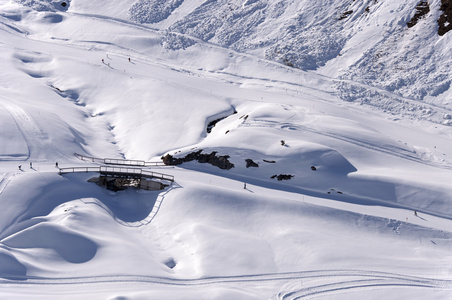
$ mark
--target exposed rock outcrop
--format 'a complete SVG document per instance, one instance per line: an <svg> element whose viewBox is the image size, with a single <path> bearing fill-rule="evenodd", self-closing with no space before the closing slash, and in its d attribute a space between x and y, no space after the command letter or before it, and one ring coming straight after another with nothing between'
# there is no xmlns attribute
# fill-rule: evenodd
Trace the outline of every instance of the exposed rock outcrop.
<svg viewBox="0 0 452 300"><path fill-rule="evenodd" d="M428 1L420 1L416 7L416 12L414 16L412 18L407 24L408 27L410 28L416 25L419 20L427 14L429 13L430 9Z"/></svg>
<svg viewBox="0 0 452 300"><path fill-rule="evenodd" d="M260 166L251 159L246 159L246 168L253 167L258 167Z"/></svg>
<svg viewBox="0 0 452 300"><path fill-rule="evenodd" d="M180 158L176 158L169 154L166 155L161 158L163 162L167 165L179 165L185 162L196 161L200 163L208 163L221 169L227 170L233 168L235 165L228 161L229 157L228 155L222 156L218 156L216 151L211 152L210 154L206 154L202 153L202 149L198 151L189 153L184 157Z"/></svg>
<svg viewBox="0 0 452 300"><path fill-rule="evenodd" d="M452 0L441 0L441 5L440 9L443 13L442 14L437 21L439 26L438 29L438 33L441 37L442 36L452 29Z"/></svg>
<svg viewBox="0 0 452 300"><path fill-rule="evenodd" d="M280 175L275 175L271 176L272 179L276 178L279 181L286 180L290 180L293 176L294 178L294 175L286 174L278 174Z"/></svg>

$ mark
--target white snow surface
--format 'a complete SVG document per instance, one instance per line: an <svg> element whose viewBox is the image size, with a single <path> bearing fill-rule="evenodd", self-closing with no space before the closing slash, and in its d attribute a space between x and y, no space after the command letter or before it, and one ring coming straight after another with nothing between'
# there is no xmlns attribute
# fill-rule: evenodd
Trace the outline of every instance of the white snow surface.
<svg viewBox="0 0 452 300"><path fill-rule="evenodd" d="M439 38L435 28L441 0L429 1L431 12L410 29L405 26L419 1L357 1L183 0L65 1L41 0L0 0L0 299L452 299L452 185L451 32ZM192 161L176 166L149 167L150 171L173 175L176 181L161 191L130 189L114 192L87 181L97 173L58 174L58 167L99 167L97 162L79 160L74 153L92 157L160 162L166 154L180 159L196 151L225 157L235 166L227 171L206 163ZM206 128L212 121L218 121L209 133ZM289 175L289 180L277 180L277 175ZM352 10L347 18L338 20L343 13ZM258 166L246 167L249 159Z"/></svg>

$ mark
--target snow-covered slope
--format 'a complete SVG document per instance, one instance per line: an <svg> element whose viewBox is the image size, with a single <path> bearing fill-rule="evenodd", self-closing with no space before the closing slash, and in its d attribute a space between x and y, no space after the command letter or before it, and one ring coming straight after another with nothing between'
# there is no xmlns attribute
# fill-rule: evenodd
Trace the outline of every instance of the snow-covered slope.
<svg viewBox="0 0 452 300"><path fill-rule="evenodd" d="M450 95L450 33L439 36L437 30L441 1L429 1L429 11L410 29L406 24L416 12L417 1L263 1L168 1L146 0L113 2L29 0L0 1L0 298L11 299L367 299L450 299L452 292L452 186L452 143ZM86 181L96 173L58 175L57 167L98 166L97 161L80 161L73 153L95 157L164 161L178 165L151 167L152 171L173 175L176 182L161 191L128 190L113 192Z"/></svg>
<svg viewBox="0 0 452 300"><path fill-rule="evenodd" d="M191 46L195 41L188 42L173 32L180 33L242 52L250 53L291 66L305 70L316 70L320 73L340 79L337 83L341 99L370 105L399 112L412 111L408 114L441 122L442 110L437 110L435 106L450 109L450 65L452 58L449 49L451 34L438 35L438 21L441 15L449 15L441 9L442 0L428 1L429 12L418 19L411 28L407 25L417 12L418 0L397 2L368 0L364 1L270 1L266 0L252 1L171 1L167 2L143 0L135 2L129 9L129 15L132 20L143 23L149 23L156 28L167 29L166 38L171 49ZM393 92L398 96L388 95L383 91Z"/></svg>

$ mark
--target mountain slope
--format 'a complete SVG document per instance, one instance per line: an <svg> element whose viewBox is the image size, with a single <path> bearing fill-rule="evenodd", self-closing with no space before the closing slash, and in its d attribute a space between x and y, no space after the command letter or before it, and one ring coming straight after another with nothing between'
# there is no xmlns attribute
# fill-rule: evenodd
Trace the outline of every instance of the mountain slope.
<svg viewBox="0 0 452 300"><path fill-rule="evenodd" d="M446 77L426 87L424 83L442 72L447 76L448 48L449 32L439 37L435 23L440 13L440 1L429 2L430 10L408 29L407 22L415 15L418 3L409 0L396 4L380 1L324 1L320 4L306 1L123 1L107 3L82 0L60 1L33 0L0 1L0 186L0 299L300 299L304 298L331 299L450 299L452 288L451 278L452 160L450 109L447 103L448 89L428 96L436 84L444 84ZM132 188L114 192L91 182L99 173L58 174L59 168L79 167L82 171L98 170L105 158L154 161L177 165L152 165L144 170L172 175L176 181L161 191L148 191ZM419 55L416 61L401 58L413 47ZM395 64L406 66L397 75L391 71ZM391 89L392 80L400 80L400 84ZM431 49L444 53L427 55ZM87 156L82 161L74 152Z"/></svg>

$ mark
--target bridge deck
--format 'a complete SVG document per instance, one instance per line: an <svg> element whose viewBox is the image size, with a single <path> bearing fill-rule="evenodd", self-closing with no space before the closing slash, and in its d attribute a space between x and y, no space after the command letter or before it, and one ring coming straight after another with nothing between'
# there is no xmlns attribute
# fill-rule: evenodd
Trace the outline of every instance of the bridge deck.
<svg viewBox="0 0 452 300"><path fill-rule="evenodd" d="M102 174L100 175L122 178L132 178L136 179L145 178L159 179L174 182L174 176L166 174L135 168L112 167L104 166L99 167L79 167L59 168L59 175L71 173L83 173L94 172Z"/></svg>

